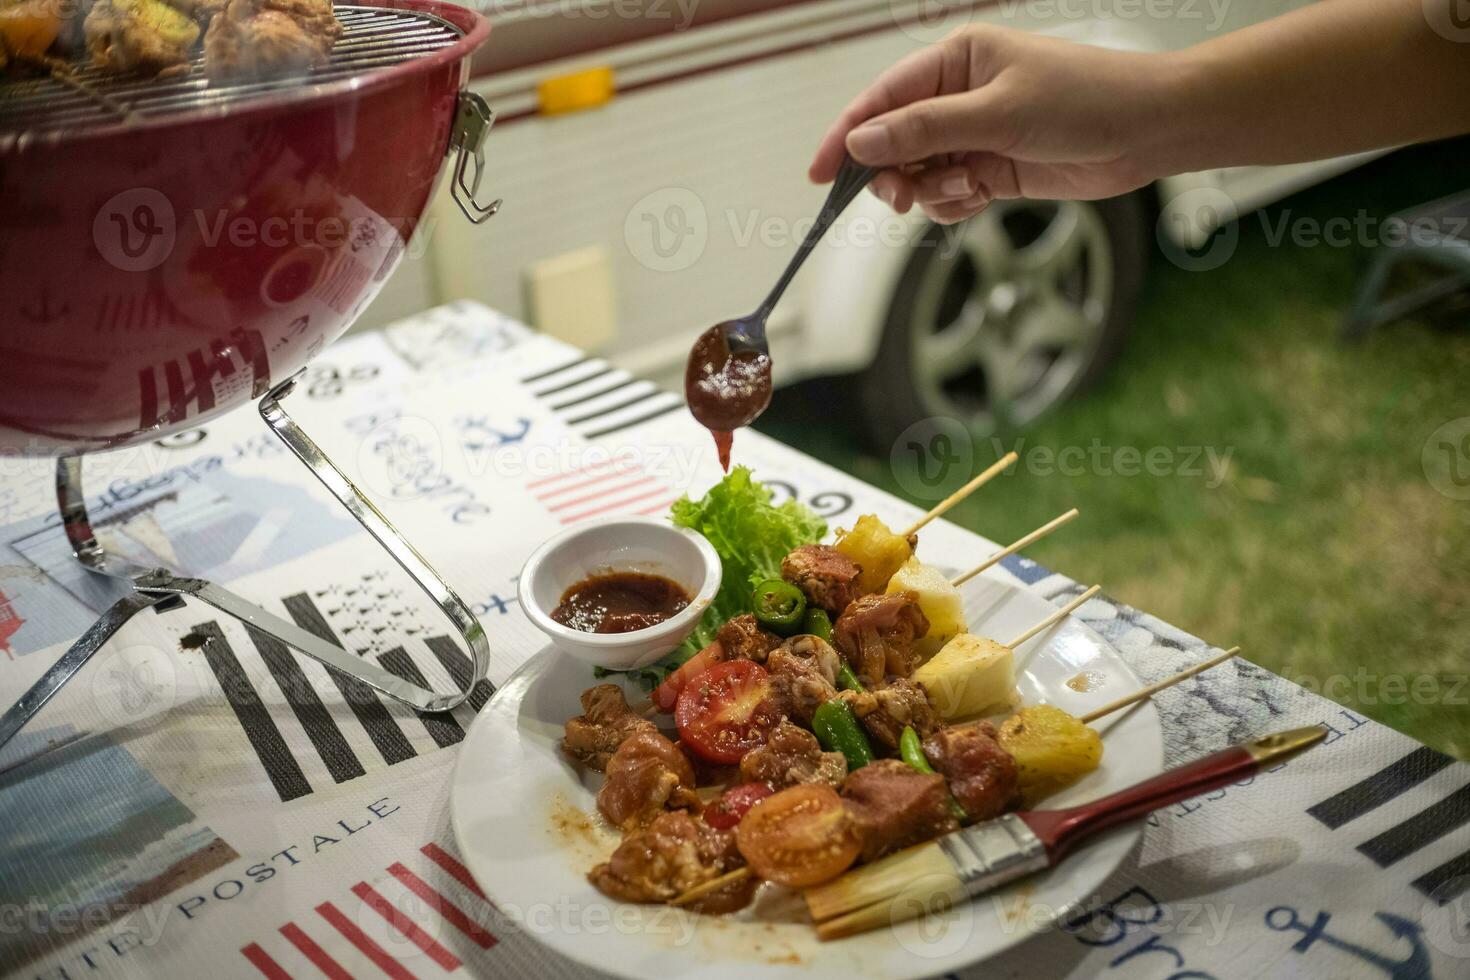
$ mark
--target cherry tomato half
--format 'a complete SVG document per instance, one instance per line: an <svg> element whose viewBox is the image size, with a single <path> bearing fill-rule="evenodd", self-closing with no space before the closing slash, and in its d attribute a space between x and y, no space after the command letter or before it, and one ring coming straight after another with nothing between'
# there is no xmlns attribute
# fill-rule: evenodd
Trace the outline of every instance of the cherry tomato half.
<svg viewBox="0 0 1470 980"><path fill-rule="evenodd" d="M736 826L754 804L769 796L775 791L766 783L754 782L729 787L720 797L709 804L703 812L703 818L708 825L716 829L727 830Z"/></svg>
<svg viewBox="0 0 1470 980"><path fill-rule="evenodd" d="M675 719L682 741L703 758L715 763L736 764L748 751L765 743L769 733L781 721L782 713L774 700L770 677L762 666L744 659L715 664L689 682L679 694L675 710Z"/></svg>
<svg viewBox="0 0 1470 980"><path fill-rule="evenodd" d="M749 810L736 829L737 848L761 878L792 887L809 887L835 878L853 864L861 853L862 845L854 819L834 789L826 785L808 784L788 788L760 801Z"/></svg>
<svg viewBox="0 0 1470 980"><path fill-rule="evenodd" d="M684 689L692 678L699 675L713 665L722 648L717 641L700 651L673 671L655 689L651 695L651 700L658 711L671 714L675 709L679 693Z"/></svg>

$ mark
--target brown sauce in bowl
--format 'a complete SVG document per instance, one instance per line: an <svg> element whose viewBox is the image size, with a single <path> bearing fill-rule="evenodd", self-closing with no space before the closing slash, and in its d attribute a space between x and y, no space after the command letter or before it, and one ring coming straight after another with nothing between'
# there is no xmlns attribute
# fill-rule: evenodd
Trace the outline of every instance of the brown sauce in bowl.
<svg viewBox="0 0 1470 980"><path fill-rule="evenodd" d="M550 616L555 622L583 632L608 634L631 632L652 626L671 618L690 604L690 596L679 584L663 576L634 572L611 572L586 578L567 589Z"/></svg>

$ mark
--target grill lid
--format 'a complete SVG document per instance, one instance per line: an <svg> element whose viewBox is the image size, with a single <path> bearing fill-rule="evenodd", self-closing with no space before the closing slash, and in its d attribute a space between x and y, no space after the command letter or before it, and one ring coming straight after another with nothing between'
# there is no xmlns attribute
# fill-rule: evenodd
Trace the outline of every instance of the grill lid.
<svg viewBox="0 0 1470 980"><path fill-rule="evenodd" d="M406 62L455 44L463 35L459 29L433 14L413 10L337 5L334 11L344 30L333 49L329 63L303 77L210 85L204 74L202 53L196 53L187 72L165 78L122 75L97 68L89 63L76 64L54 74L0 83L0 143L23 140L35 134L78 130L195 110L240 104L308 84L319 84Z"/></svg>

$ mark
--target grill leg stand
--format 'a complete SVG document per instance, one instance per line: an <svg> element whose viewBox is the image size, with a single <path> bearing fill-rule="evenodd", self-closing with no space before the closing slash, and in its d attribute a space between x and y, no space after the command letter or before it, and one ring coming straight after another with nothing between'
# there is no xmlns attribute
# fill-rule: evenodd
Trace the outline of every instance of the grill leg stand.
<svg viewBox="0 0 1470 980"><path fill-rule="evenodd" d="M202 601L332 668L359 679L386 696L424 712L445 712L464 703L489 670L489 649L484 630L467 605L369 500L365 498L282 408L280 401L295 387L296 376L270 390L259 405L261 416L292 451L441 609L469 650L472 669L463 689L444 695L412 683L277 616L210 581L180 576L165 568L148 568L107 552L95 537L85 505L81 456L58 459L56 485L62 524L77 560L91 572L126 583L135 591L113 604L91 628L0 719L0 747L13 737L68 680L132 617L148 607L160 612L180 605L186 597Z"/></svg>

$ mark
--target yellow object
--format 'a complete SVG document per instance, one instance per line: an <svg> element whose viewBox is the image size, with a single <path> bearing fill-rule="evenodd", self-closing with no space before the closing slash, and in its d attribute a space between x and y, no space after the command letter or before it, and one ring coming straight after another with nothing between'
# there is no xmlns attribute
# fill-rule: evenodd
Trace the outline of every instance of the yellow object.
<svg viewBox="0 0 1470 980"><path fill-rule="evenodd" d="M1023 708L1000 727L998 741L1016 761L1023 806L1032 807L1045 797L1063 789L1097 768L1101 761L1103 749L1098 733L1061 709L1045 704Z"/></svg>
<svg viewBox="0 0 1470 980"><path fill-rule="evenodd" d="M936 710L946 721L995 713L1009 708L1012 704L1014 687L1012 649L992 640L971 633L961 633L950 640L930 660L915 671L912 679L921 684Z"/></svg>
<svg viewBox="0 0 1470 980"><path fill-rule="evenodd" d="M912 548L908 540L892 531L874 515L862 515L850 531L838 530L835 548L856 562L862 570L857 581L858 594L884 593L891 576L912 556Z"/></svg>
<svg viewBox="0 0 1470 980"><path fill-rule="evenodd" d="M602 348L616 337L617 323L613 276L608 255L600 246L587 246L534 262L524 268L525 292L531 323L540 331L586 350Z"/></svg>
<svg viewBox="0 0 1470 980"><path fill-rule="evenodd" d="M541 81L537 86L538 110L542 115L549 115L575 112L598 107L610 102L616 94L612 67L597 67Z"/></svg>
<svg viewBox="0 0 1470 980"><path fill-rule="evenodd" d="M49 0L26 0L0 9L0 50L18 56L37 57L45 53L57 39L64 23L58 12L60 5Z"/></svg>
<svg viewBox="0 0 1470 980"><path fill-rule="evenodd" d="M952 638L967 630L962 600L959 592L942 572L911 556L889 579L886 590L889 595L904 592L916 593L918 603L929 623L929 629L919 644L923 652L932 654Z"/></svg>

